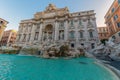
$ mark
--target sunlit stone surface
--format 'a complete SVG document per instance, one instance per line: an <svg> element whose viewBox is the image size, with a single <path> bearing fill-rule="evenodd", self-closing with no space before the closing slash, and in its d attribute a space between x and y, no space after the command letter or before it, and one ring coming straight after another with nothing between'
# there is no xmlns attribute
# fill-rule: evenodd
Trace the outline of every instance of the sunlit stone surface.
<svg viewBox="0 0 120 80"><path fill-rule="evenodd" d="M58 8L53 4L49 4L45 11L41 12L37 12L34 16L34 18L26 20L22 20L19 27L18 34L16 42L16 45L19 46L25 47L26 46L33 46L31 47L37 46L37 48L41 48L43 44L49 43L48 46L52 44L55 44L60 45L65 43L66 42L69 46L71 48L77 49L80 45L86 47L86 50L90 51L88 50L95 48L98 42L99 42L97 28L96 23L96 19L95 14L93 10L88 11L78 12L70 13L68 8L67 7L63 8Z"/></svg>

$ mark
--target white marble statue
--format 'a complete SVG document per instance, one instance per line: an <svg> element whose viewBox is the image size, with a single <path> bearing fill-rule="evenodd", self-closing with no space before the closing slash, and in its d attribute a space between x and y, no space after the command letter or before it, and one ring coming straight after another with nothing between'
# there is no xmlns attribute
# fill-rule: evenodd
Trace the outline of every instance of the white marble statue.
<svg viewBox="0 0 120 80"><path fill-rule="evenodd" d="M92 53L98 55L96 54L101 54L101 56L106 56L107 55L113 59L116 60L120 60L120 44L116 44L115 45L114 40L115 39L111 38L107 41L106 40L106 45L104 46L103 44L99 44L93 51L92 49Z"/></svg>

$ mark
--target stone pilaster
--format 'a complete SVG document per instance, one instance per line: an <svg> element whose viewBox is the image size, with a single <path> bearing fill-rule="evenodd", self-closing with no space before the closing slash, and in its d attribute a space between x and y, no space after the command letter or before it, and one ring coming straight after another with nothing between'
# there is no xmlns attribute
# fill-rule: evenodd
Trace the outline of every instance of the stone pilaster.
<svg viewBox="0 0 120 80"><path fill-rule="evenodd" d="M42 40L42 33L43 23L41 21L40 25L39 36L38 40L41 42Z"/></svg>
<svg viewBox="0 0 120 80"><path fill-rule="evenodd" d="M22 34L21 33L20 42L22 42L24 35Z"/></svg>
<svg viewBox="0 0 120 80"><path fill-rule="evenodd" d="M65 23L65 30L64 34L65 38L64 38L66 42L68 39L68 20L66 18Z"/></svg>
<svg viewBox="0 0 120 80"><path fill-rule="evenodd" d="M34 41L35 34L35 30L36 28L35 24L33 24L31 33L30 42Z"/></svg>
<svg viewBox="0 0 120 80"><path fill-rule="evenodd" d="M59 40L58 39L59 34L58 31L59 33L58 28L58 22L56 20L55 25L55 41Z"/></svg>
<svg viewBox="0 0 120 80"><path fill-rule="evenodd" d="M19 35L18 33L15 41L16 42L14 43L19 42L21 41L17 39L19 39Z"/></svg>
<svg viewBox="0 0 120 80"><path fill-rule="evenodd" d="M75 34L76 46L77 48L79 45L79 32L78 28L79 24L75 24Z"/></svg>
<svg viewBox="0 0 120 80"><path fill-rule="evenodd" d="M28 42L29 34L26 34L26 42Z"/></svg>
<svg viewBox="0 0 120 80"><path fill-rule="evenodd" d="M42 32L42 43L44 40L44 32Z"/></svg>

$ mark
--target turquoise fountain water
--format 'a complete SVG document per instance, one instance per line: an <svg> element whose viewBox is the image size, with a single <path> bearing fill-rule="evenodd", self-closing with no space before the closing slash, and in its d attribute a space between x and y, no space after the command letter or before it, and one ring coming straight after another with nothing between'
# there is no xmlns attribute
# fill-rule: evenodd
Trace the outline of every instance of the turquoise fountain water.
<svg viewBox="0 0 120 80"><path fill-rule="evenodd" d="M119 80L115 75L108 70L94 63L95 61L95 60L88 58L83 58L85 57L74 59L67 60L60 58L62 59L55 59L57 60L51 59L45 59L39 58L32 56L24 56L10 55L6 55L0 54L0 80Z"/></svg>

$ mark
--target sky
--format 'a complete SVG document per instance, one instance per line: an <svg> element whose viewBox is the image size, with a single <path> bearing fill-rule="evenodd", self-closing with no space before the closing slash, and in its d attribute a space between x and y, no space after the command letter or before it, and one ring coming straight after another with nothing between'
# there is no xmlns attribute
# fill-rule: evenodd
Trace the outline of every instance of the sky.
<svg viewBox="0 0 120 80"><path fill-rule="evenodd" d="M6 30L13 29L18 30L19 24L21 20L29 19L33 18L33 17L36 12L40 12L45 10L45 9L48 5L48 4L52 3L56 5L58 8L62 8L67 6L69 8L70 12L76 12L90 10L95 10L97 22L97 26L100 27L105 26L104 21L104 17L109 8L113 2L115 0L0 0L0 18L2 18L8 21L10 23L7 26Z"/></svg>

